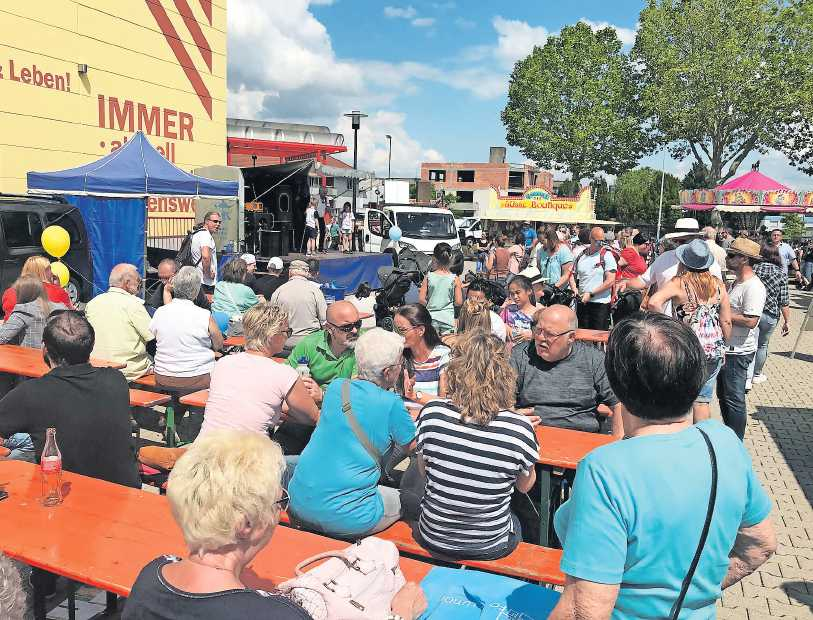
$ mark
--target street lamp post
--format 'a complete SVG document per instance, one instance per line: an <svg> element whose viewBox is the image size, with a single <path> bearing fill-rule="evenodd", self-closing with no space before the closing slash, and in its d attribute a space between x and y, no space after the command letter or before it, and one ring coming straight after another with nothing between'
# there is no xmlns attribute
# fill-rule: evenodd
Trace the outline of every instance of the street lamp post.
<svg viewBox="0 0 813 620"><path fill-rule="evenodd" d="M391 177L391 164L392 142L392 137L389 133L385 136L388 140L388 179L392 178Z"/></svg>
<svg viewBox="0 0 813 620"><path fill-rule="evenodd" d="M351 119L352 127L354 134L354 148L353 165L354 175L352 181L352 208L354 219L355 220L357 209L358 180L355 173L357 169L358 156L357 141L358 131L360 127L361 118L367 117L367 115L355 110L349 113L343 115ZM352 237L353 241L353 246L355 246L356 237L355 230Z"/></svg>

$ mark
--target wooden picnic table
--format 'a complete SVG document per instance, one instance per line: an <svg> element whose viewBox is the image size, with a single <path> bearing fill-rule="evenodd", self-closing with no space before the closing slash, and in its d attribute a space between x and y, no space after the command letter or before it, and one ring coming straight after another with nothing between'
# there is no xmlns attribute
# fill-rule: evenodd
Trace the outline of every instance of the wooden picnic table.
<svg viewBox="0 0 813 620"><path fill-rule="evenodd" d="M187 552L180 530L172 518L166 497L63 471L64 503L47 509L40 504L41 485L39 467L20 461L0 461L0 484L10 495L0 506L0 549L9 556L28 564L121 596L127 596L141 568L156 557L166 554L186 556ZM273 591L275 584L294 576L294 568L301 559L323 552L345 548L349 543L290 528L278 527L270 543L243 572L242 579L250 587ZM408 580L420 582L433 566L429 564L402 557L400 566ZM38 616L44 619L44 600L36 592Z"/></svg>
<svg viewBox="0 0 813 620"><path fill-rule="evenodd" d="M561 492L562 480L571 479L580 460L594 449L615 441L611 435L592 433L540 425L535 430L540 449L537 467L537 479L539 480L541 497L539 510L540 524L539 544L545 547L550 547L553 512L558 506L557 498Z"/></svg>
<svg viewBox="0 0 813 620"><path fill-rule="evenodd" d="M42 350L28 347L7 344L0 346L0 372L10 373L16 375L35 378L40 377L48 373L50 369L44 360ZM126 364L91 358L90 363L97 367L109 367L119 369L124 368Z"/></svg>
<svg viewBox="0 0 813 620"><path fill-rule="evenodd" d="M201 409L205 408L209 393L209 389L203 389L181 397L179 401L181 404Z"/></svg>
<svg viewBox="0 0 813 620"><path fill-rule="evenodd" d="M244 334L239 336L232 336L224 339L224 346L229 347L245 347L246 341Z"/></svg>
<svg viewBox="0 0 813 620"><path fill-rule="evenodd" d="M601 344L606 344L609 336L609 331L602 330L582 329L576 329L576 340Z"/></svg>

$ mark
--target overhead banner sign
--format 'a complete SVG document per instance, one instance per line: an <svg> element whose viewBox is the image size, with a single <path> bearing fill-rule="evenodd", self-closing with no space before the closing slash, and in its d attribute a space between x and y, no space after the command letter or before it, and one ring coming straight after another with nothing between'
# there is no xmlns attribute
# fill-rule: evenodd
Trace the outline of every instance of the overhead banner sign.
<svg viewBox="0 0 813 620"><path fill-rule="evenodd" d="M591 221L595 219L595 207L591 195L590 186L584 186L576 197L552 197L544 188L530 188L519 198L500 198L496 190L492 188L489 203L481 215L483 219L502 221L533 221L559 223L573 223Z"/></svg>

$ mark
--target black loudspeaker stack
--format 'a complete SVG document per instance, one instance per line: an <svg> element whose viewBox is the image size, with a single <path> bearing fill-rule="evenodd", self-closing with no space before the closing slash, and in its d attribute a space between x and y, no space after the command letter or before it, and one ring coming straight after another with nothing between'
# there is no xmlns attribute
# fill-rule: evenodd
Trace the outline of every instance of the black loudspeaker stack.
<svg viewBox="0 0 813 620"><path fill-rule="evenodd" d="M245 241L247 250L259 256L266 257L287 256L290 250L290 241L293 224L294 196L292 187L287 185L280 185L270 192L262 201L263 211L245 211Z"/></svg>

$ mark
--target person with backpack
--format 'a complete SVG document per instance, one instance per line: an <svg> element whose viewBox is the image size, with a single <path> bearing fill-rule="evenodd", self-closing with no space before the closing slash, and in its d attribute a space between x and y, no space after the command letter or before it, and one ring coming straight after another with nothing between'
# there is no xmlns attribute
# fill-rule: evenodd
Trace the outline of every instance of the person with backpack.
<svg viewBox="0 0 813 620"><path fill-rule="evenodd" d="M189 238L188 250L182 245L176 260L180 266L195 266L201 274L202 284L202 290L207 294L213 294L217 278L217 259L216 244L213 237L219 230L222 220L220 213L216 211L210 211L205 214L203 223L198 229L192 232Z"/></svg>
<svg viewBox="0 0 813 620"><path fill-rule="evenodd" d="M709 404L713 395L717 377L723 365L725 342L730 336L732 327L730 303L724 282L710 273L710 266L715 263L715 257L703 239L694 239L691 243L679 246L675 252L679 262L677 275L648 299L647 308L650 312L660 312L666 302L671 302L672 316L692 328L703 348L706 358L706 380L693 405L693 423L709 419L710 409Z"/></svg>
<svg viewBox="0 0 813 620"><path fill-rule="evenodd" d="M608 330L611 305L612 290L615 282L615 275L617 268L617 261L613 250L605 244L604 230L600 227L593 227L590 233L590 246L578 256L575 262L574 269L579 296L579 301L577 308L578 324L582 329Z"/></svg>

